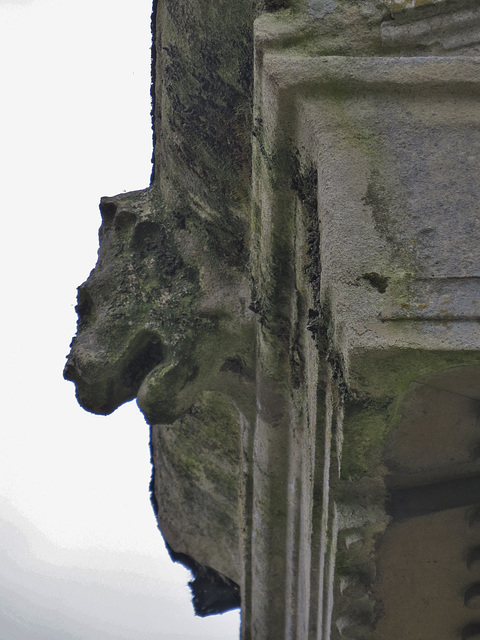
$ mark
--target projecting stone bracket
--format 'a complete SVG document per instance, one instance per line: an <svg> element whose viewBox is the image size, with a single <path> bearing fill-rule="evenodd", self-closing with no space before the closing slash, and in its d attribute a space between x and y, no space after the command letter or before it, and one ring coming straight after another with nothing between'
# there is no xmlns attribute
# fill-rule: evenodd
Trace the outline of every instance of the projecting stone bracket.
<svg viewBox="0 0 480 640"><path fill-rule="evenodd" d="M247 278L236 268L221 261L205 242L204 229L189 228L166 207L161 193L153 189L101 199L100 247L97 264L78 292L78 328L63 375L75 382L78 401L89 411L108 415L122 403L135 398L151 427L153 474L151 490L154 508L173 557L195 571L192 586L195 607L199 615L208 615L239 606L243 542L240 529L243 517L239 495L245 492L245 465L250 453L243 449L244 434L254 418L254 315L248 308L250 301Z"/></svg>

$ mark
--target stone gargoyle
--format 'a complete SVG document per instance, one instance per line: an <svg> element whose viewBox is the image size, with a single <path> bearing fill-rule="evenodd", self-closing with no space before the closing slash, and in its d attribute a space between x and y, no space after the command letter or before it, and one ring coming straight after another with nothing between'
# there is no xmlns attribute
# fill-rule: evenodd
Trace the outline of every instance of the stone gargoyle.
<svg viewBox="0 0 480 640"><path fill-rule="evenodd" d="M226 259L213 253L206 236L190 231L187 224L168 219L154 191L150 190L102 199L99 260L87 281L78 288L78 332L72 343L64 376L75 383L78 401L87 411L107 415L134 397L151 427L152 459L154 466L152 481L152 501L172 557L192 569L197 579L192 584L196 612L202 616L239 606L238 573L240 566L239 505L242 429L250 420L254 371L252 347L254 342L247 283L229 255Z"/></svg>
<svg viewBox="0 0 480 640"><path fill-rule="evenodd" d="M134 397L151 428L152 474L152 502L171 556L191 568L196 578L192 585L196 613L206 615L239 606L243 567L241 496L245 493L243 469L248 452L243 451L242 430L248 429L253 417L255 326L250 305L248 266L249 257L250 123L251 119L253 10L249 2L241 0L226 14L210 2L206 12L188 2L154 2L152 23L153 37L152 89L154 144L154 168L149 189L102 199L99 260L85 283L78 288L78 326L65 369L65 378L74 382L79 403L88 411L106 415Z"/></svg>

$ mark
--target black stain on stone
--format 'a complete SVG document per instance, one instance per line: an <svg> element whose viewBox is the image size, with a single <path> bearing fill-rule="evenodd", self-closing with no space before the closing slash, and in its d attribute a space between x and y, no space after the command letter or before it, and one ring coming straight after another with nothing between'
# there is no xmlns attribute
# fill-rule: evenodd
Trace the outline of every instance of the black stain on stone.
<svg viewBox="0 0 480 640"><path fill-rule="evenodd" d="M397 520L403 520L413 517L422 516L450 509L468 506L478 503L480 492L480 476L475 476L464 478L459 478L428 485L390 490L390 500L387 506L387 513Z"/></svg>
<svg viewBox="0 0 480 640"><path fill-rule="evenodd" d="M383 276L375 272L370 272L362 275L361 277L365 280L374 288L380 293L385 293L388 287L389 277Z"/></svg>
<svg viewBox="0 0 480 640"><path fill-rule="evenodd" d="M131 348L132 355L128 358L128 362L124 368L121 375L121 381L124 386L135 394L146 375L156 366L162 362L162 348L160 340L156 334L143 333L138 336L134 344Z"/></svg>
<svg viewBox="0 0 480 640"><path fill-rule="evenodd" d="M244 364L239 356L236 356L229 358L225 361L221 367L220 371L225 372L231 372L238 375L243 375L245 370Z"/></svg>
<svg viewBox="0 0 480 640"><path fill-rule="evenodd" d="M475 622L467 625L462 629L461 636L461 640L473 640L476 638L480 637L480 622Z"/></svg>
<svg viewBox="0 0 480 640"><path fill-rule="evenodd" d="M192 601L196 615L204 617L221 613L241 607L241 602L240 588L237 583L208 566L202 565L193 558L186 554L175 552L167 543L166 546L172 560L180 563L191 571L194 578L189 584L192 594Z"/></svg>
<svg viewBox="0 0 480 640"><path fill-rule="evenodd" d="M77 305L74 307L78 317L77 324L77 331L87 326L89 322L92 318L94 313L94 305L92 297L84 284L77 288Z"/></svg>
<svg viewBox="0 0 480 640"><path fill-rule="evenodd" d="M100 211L103 223L106 225L108 225L112 223L116 213L117 209L115 202L106 198L102 198L100 205Z"/></svg>

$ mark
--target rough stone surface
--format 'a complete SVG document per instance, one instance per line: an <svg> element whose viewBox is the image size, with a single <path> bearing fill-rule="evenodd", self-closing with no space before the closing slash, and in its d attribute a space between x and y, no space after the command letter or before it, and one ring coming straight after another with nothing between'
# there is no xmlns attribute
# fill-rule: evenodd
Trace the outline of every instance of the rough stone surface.
<svg viewBox="0 0 480 640"><path fill-rule="evenodd" d="M480 222L480 12L472 0L370 0L235 2L158 0L153 11L153 79L154 169L148 190L102 199L99 260L78 296L79 325L64 374L76 384L78 401L88 410L106 414L134 396L151 427L152 502L173 558L192 568L194 605L201 616L242 604L242 639L285 639L443 640L477 638L480 626L475 613L480 597L478 506L480 491L478 417L480 397Z"/></svg>

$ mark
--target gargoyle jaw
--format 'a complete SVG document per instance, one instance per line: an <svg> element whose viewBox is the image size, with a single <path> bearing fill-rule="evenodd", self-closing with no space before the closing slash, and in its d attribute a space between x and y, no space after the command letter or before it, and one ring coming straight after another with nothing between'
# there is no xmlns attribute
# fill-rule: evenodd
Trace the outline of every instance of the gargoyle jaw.
<svg viewBox="0 0 480 640"><path fill-rule="evenodd" d="M64 378L75 383L77 399L81 406L88 411L96 414L107 415L111 413L122 404L135 398L144 379L151 371L163 361L163 350L161 340L155 332L143 331L135 336L122 355L113 361L99 357L98 350L94 355L92 351L82 345L82 340L77 338L73 341L71 353L68 357L64 372Z"/></svg>

